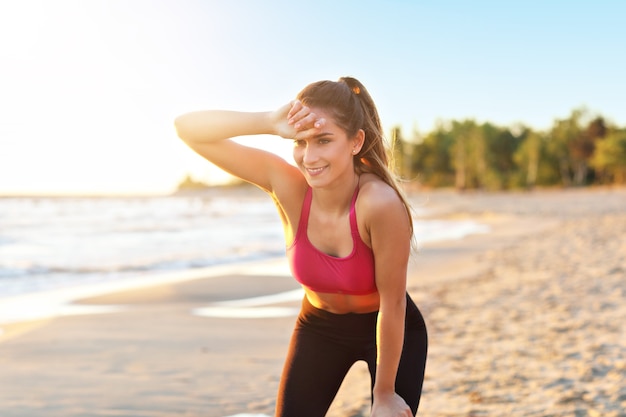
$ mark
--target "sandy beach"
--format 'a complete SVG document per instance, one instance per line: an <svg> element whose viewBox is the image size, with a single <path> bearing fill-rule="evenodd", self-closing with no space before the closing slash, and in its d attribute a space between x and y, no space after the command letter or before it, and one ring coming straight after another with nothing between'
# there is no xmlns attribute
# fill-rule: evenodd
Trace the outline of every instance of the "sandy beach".
<svg viewBox="0 0 626 417"><path fill-rule="evenodd" d="M419 416L465 417L476 416L626 416L626 187L495 193L420 190L411 194L415 207L425 207L433 218L470 219L489 225L492 231L458 240L424 244L411 260L408 290L426 317L429 333L429 355ZM301 294L281 258L227 270L210 276L101 295L76 302L79 306L115 306L100 314L71 315L23 323L3 324L0 336L0 417L55 417L122 416L127 417L196 416L211 417L273 415L275 393ZM365 368L358 363L349 373L328 417L369 416L369 388Z"/></svg>

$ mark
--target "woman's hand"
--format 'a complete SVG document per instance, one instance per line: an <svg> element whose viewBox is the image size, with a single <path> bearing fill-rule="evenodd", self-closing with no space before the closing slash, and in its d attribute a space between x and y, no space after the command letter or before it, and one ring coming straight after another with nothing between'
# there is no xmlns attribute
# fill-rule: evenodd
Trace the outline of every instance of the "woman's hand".
<svg viewBox="0 0 626 417"><path fill-rule="evenodd" d="M286 139L293 139L297 136L305 135L311 131L317 130L323 126L325 122L324 118L319 118L309 107L305 106L298 100L294 100L271 113L270 118L277 134Z"/></svg>
<svg viewBox="0 0 626 417"><path fill-rule="evenodd" d="M375 396L372 408L371 417L413 417L412 411L403 399L396 393L392 393L392 394L380 396Z"/></svg>
<svg viewBox="0 0 626 417"><path fill-rule="evenodd" d="M293 126L288 123L288 115L293 105L293 102L290 102L270 113L270 121L273 127L275 133L283 138L288 139L292 139L296 136L296 131Z"/></svg>

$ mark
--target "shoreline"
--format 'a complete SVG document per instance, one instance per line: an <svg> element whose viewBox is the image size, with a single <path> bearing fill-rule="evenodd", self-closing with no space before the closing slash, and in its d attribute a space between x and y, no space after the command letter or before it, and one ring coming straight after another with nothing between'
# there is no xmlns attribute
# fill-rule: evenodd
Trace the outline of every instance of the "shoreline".
<svg viewBox="0 0 626 417"><path fill-rule="evenodd" d="M577 415L586 409L586 415L622 417L618 410L626 408L626 355L623 351L625 328L620 317L625 318L626 236L626 189L520 194L460 194L423 191L417 198L430 195L435 215L482 220L490 223L491 233L468 236L460 240L425 244L410 262L407 288L426 318L431 343L420 415L457 417L471 415ZM294 316L261 319L205 317L189 313L193 310L234 300L295 291L298 287L278 262L266 270L223 270L224 274L86 298L74 305L89 306L123 305L131 307L111 314L65 316L37 323L5 340L0 335L0 360L5 365L0 380L0 401L10 417L110 415L139 416L164 416L179 415L221 417L242 414L270 415ZM369 378L358 364L348 375L327 417L366 416L369 405ZM294 309L300 305L294 297L255 306Z"/></svg>
<svg viewBox="0 0 626 417"><path fill-rule="evenodd" d="M23 322L28 327L28 323L42 323L60 317L75 315L86 315L117 312L123 310L123 303L90 303L89 300L103 298L109 295L135 291L150 290L156 287L168 285L174 285L191 281L209 279L225 275L242 274L250 274L254 271L275 275L284 275L289 273L283 264L282 258L267 258L259 260L226 263L207 267L168 272L156 272L118 280L72 286L53 290L21 294L0 299L0 343L12 333L6 329L13 328L20 329ZM94 304L90 309L90 304Z"/></svg>

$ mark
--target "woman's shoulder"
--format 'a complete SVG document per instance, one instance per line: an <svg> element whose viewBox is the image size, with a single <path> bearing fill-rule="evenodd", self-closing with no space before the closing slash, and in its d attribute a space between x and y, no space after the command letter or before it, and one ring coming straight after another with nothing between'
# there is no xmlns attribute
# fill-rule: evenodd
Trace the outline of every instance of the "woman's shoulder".
<svg viewBox="0 0 626 417"><path fill-rule="evenodd" d="M359 196L363 195L370 199L387 199L389 198L394 199L398 197L397 193L392 186L388 184L375 174L366 173L361 175L359 183Z"/></svg>
<svg viewBox="0 0 626 417"><path fill-rule="evenodd" d="M365 178L362 178L359 194L356 205L356 209L360 224L367 231L369 240L364 239L365 242L371 242L372 234L377 229L376 236L384 238L389 238L389 233L393 234L397 237L401 236L402 231L408 230L407 223L407 210L402 199L393 187L374 175L369 175ZM401 238L398 242L403 241Z"/></svg>
<svg viewBox="0 0 626 417"><path fill-rule="evenodd" d="M399 205L402 206L402 201L395 189L390 185L385 182L375 174L366 173L361 175L357 204L368 213L375 216L379 214L384 214L386 210Z"/></svg>

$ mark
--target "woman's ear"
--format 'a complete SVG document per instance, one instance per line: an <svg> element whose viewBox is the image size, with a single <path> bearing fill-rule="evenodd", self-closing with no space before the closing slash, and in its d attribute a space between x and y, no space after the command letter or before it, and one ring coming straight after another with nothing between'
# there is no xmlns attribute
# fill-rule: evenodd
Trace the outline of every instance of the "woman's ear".
<svg viewBox="0 0 626 417"><path fill-rule="evenodd" d="M352 140L353 142L353 154L358 154L363 146L365 138L365 134L363 129L359 129L355 135Z"/></svg>

